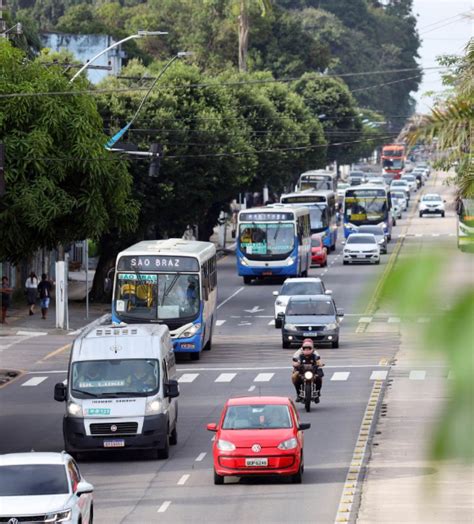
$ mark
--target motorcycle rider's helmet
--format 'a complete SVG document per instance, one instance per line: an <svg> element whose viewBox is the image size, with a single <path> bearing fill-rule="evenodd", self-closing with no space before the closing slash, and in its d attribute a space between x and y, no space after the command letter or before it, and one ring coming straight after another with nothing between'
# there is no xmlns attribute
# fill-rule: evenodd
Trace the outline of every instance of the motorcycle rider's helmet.
<svg viewBox="0 0 474 524"><path fill-rule="evenodd" d="M307 338L303 340L302 347L303 350L308 348L314 351L314 344L312 340L308 338Z"/></svg>

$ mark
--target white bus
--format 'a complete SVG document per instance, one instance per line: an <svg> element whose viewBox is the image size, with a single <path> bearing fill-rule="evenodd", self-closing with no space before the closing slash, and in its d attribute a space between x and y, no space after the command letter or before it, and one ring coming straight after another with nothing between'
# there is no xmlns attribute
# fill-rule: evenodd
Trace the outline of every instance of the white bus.
<svg viewBox="0 0 474 524"><path fill-rule="evenodd" d="M308 189L315 190L324 190L337 191L337 177L335 172L319 169L321 170L314 170L308 171L300 175L297 188L299 192Z"/></svg>
<svg viewBox="0 0 474 524"><path fill-rule="evenodd" d="M192 360L199 360L201 349L211 349L213 331L216 318L217 290L217 277L216 250L213 243L178 239L141 241L118 254L116 265L112 305L112 320L116 322L137 323L162 323L169 327L175 352L189 352Z"/></svg>
<svg viewBox="0 0 474 524"><path fill-rule="evenodd" d="M311 260L311 235L309 209L305 207L292 207L275 205L266 207L254 208L239 211L238 220L237 255L237 267L239 276L242 276L245 284L249 284L254 278L276 277L307 276Z"/></svg>

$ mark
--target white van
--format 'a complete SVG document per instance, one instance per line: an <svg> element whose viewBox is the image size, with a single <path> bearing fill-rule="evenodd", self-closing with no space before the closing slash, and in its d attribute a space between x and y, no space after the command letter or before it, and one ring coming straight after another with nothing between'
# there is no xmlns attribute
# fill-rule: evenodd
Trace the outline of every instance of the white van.
<svg viewBox="0 0 474 524"><path fill-rule="evenodd" d="M76 454L82 452L115 449L138 450L151 450L155 458L168 458L169 446L177 443L177 400L172 400L179 395L175 360L168 328L164 325L106 325L96 322L74 340L70 357L67 385L56 383L54 394L55 401L67 401L66 412L63 423L63 432L66 452Z"/></svg>

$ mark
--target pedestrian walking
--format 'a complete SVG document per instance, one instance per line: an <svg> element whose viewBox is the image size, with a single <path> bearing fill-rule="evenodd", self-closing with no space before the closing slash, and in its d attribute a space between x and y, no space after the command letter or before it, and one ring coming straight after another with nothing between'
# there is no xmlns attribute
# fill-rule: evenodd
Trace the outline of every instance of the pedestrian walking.
<svg viewBox="0 0 474 524"><path fill-rule="evenodd" d="M38 294L38 279L35 273L32 271L27 279L25 283L27 302L29 306L29 316L34 315L35 306Z"/></svg>
<svg viewBox="0 0 474 524"><path fill-rule="evenodd" d="M1 293L1 324L7 324L6 318L7 314L8 307L10 306L11 296L13 289L9 285L9 281L7 276L2 276Z"/></svg>
<svg viewBox="0 0 474 524"><path fill-rule="evenodd" d="M46 319L49 306L52 288L52 283L48 279L47 274L43 273L41 282L38 285L38 291L40 299L40 303L42 316L42 319Z"/></svg>

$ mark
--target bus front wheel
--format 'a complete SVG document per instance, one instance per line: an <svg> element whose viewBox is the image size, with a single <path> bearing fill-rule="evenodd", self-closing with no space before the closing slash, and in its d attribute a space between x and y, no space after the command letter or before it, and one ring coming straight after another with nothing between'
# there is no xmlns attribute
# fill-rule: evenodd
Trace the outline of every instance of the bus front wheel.
<svg viewBox="0 0 474 524"><path fill-rule="evenodd" d="M251 278L250 276L244 276L243 279L244 284L251 284L252 279Z"/></svg>
<svg viewBox="0 0 474 524"><path fill-rule="evenodd" d="M198 352L191 352L190 355L190 359L194 361L198 361L200 358L201 354L198 350Z"/></svg>

